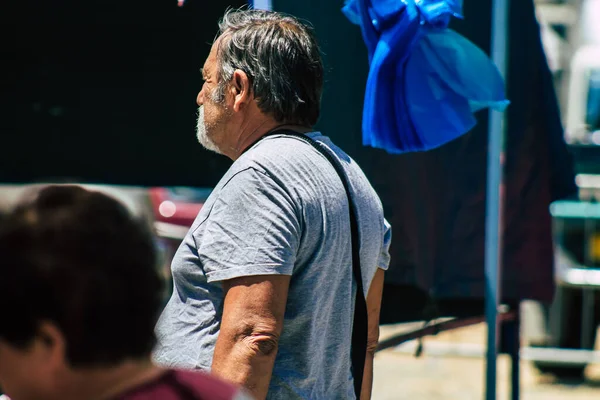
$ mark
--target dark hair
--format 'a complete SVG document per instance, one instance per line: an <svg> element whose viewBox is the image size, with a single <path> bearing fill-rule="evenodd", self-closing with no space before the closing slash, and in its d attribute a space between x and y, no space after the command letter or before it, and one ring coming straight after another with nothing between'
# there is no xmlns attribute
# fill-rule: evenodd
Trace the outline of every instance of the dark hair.
<svg viewBox="0 0 600 400"><path fill-rule="evenodd" d="M225 89L230 82L236 69L243 70L249 77L254 95L261 111L273 116L277 122L311 126L315 125L319 117L323 80L323 66L320 51L311 29L294 17L276 12L260 10L227 11L219 24L220 40L217 53L218 75L220 81L215 94L217 101L223 101Z"/></svg>
<svg viewBox="0 0 600 400"><path fill-rule="evenodd" d="M149 355L155 343L154 328L162 302L163 282L156 267L157 261L152 235L146 224L133 218L126 208L113 198L75 186L50 186L40 191L35 199L21 205L4 217L0 229L0 337L17 347L25 348L37 334L40 321L49 321L57 325L65 337L67 358L73 367L113 365L127 359L141 358Z"/></svg>

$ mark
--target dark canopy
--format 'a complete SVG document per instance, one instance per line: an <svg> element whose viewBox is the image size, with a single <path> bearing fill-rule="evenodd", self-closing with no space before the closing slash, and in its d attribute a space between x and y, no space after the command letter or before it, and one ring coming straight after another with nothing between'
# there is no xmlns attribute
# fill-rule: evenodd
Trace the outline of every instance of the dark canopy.
<svg viewBox="0 0 600 400"><path fill-rule="evenodd" d="M366 51L358 29L343 20L338 4L313 0L300 2L278 0L274 7L303 16L313 22L321 39L330 73L324 107L323 130L358 159L383 200L386 216L393 226L392 263L386 279L382 320L388 322L445 314L457 315L483 312L485 211L488 129L487 113L480 113L478 125L467 135L437 150L398 156L360 146L360 121L363 90L368 69ZM507 91L511 104L507 112L504 239L502 289L504 300L511 302L526 298L550 301L554 291L551 221L548 208L551 201L573 194L575 190L573 164L566 147L551 75L544 55L532 0L511 1L509 36ZM491 0L464 0L464 21L456 20L452 27L489 53L491 39Z"/></svg>
<svg viewBox="0 0 600 400"><path fill-rule="evenodd" d="M196 96L202 85L200 71L217 31L217 21L228 6L243 6L245 1L214 1L188 0L185 7L179 8L176 0L55 0L5 0L0 4L0 29L4 30L0 64L3 70L1 75L0 182L56 181L64 178L90 182L144 185L181 185L206 186L214 184L229 162L225 158L202 150L195 138Z"/></svg>

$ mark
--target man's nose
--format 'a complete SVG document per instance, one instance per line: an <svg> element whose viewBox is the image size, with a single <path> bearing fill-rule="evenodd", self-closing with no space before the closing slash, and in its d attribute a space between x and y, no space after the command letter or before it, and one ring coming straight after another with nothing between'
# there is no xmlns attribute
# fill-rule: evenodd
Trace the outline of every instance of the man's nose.
<svg viewBox="0 0 600 400"><path fill-rule="evenodd" d="M204 102L204 91L203 89L198 93L196 101L198 105L198 106L202 106Z"/></svg>

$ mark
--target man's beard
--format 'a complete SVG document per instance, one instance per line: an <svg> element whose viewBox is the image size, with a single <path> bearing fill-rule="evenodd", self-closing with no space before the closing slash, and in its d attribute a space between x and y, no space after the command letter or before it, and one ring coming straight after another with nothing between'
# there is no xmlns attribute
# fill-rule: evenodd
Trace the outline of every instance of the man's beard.
<svg viewBox="0 0 600 400"><path fill-rule="evenodd" d="M208 137L206 125L204 119L204 105L200 105L198 111L197 128L196 132L199 143L206 149L217 153L222 154L218 147L211 138Z"/></svg>

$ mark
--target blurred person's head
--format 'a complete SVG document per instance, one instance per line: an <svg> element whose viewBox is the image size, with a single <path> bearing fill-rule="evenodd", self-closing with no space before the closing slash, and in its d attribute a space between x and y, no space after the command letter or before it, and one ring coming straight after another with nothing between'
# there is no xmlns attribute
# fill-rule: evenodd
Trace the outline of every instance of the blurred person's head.
<svg viewBox="0 0 600 400"><path fill-rule="evenodd" d="M197 129L198 140L205 148L224 154L233 159L237 158L250 139L257 139L265 133L278 127L295 127L310 130L318 121L323 81L323 67L319 48L310 28L293 17L276 12L259 10L227 11L219 25L219 34L212 47L202 71L205 82L197 99L199 107Z"/></svg>
<svg viewBox="0 0 600 400"><path fill-rule="evenodd" d="M15 400L86 398L77 392L95 389L89 378L97 377L118 386L121 373L133 373L137 366L150 365L150 354L155 342L153 330L162 303L163 283L155 267L156 259L152 236L145 224L133 218L124 206L108 196L73 186L50 186L40 191L34 199L22 204L3 218L0 229L0 387ZM111 378L105 371L116 371Z"/></svg>

